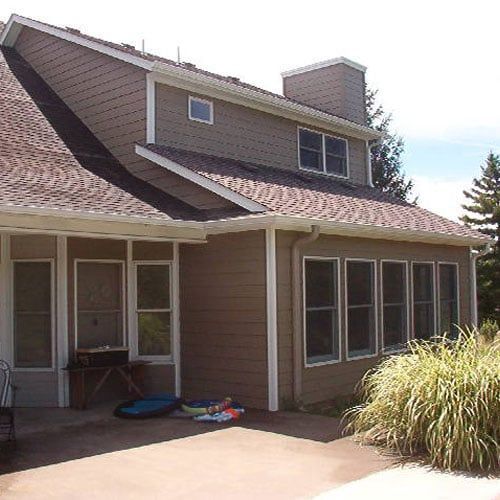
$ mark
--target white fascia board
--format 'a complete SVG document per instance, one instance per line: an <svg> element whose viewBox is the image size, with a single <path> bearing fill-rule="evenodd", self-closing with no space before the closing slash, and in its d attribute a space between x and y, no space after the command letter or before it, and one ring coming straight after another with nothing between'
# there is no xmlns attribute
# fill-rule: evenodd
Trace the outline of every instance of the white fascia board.
<svg viewBox="0 0 500 500"><path fill-rule="evenodd" d="M154 79L159 83L179 88L247 107L293 120L305 125L333 130L354 137L366 140L378 139L384 137L383 133L370 128L290 100L233 84L210 76L185 69L181 67L157 62L152 70L156 73Z"/></svg>
<svg viewBox="0 0 500 500"><path fill-rule="evenodd" d="M344 64L355 69L365 73L367 69L366 67L356 62L344 57L335 58L319 62L293 69L282 72L281 75L284 78L300 74L311 71L328 67L333 66L339 64Z"/></svg>
<svg viewBox="0 0 500 500"><path fill-rule="evenodd" d="M134 65L150 71L154 65L154 61L149 61L141 57L136 56L95 41L90 40L69 31L47 25L43 23L20 16L13 13L4 29L0 38L0 45L8 46L12 47L15 43L22 27L26 26L59 38L79 45Z"/></svg>
<svg viewBox="0 0 500 500"><path fill-rule="evenodd" d="M476 238L452 235L444 233L435 233L423 231L407 230L374 225L338 222L304 217L267 214L263 214L218 221L210 221L203 224L208 234L215 234L263 229L270 227L283 230L304 231L310 231L311 225L319 225L323 234L327 234L363 238L416 242L434 244L441 244L457 246L483 245L491 241L489 238Z"/></svg>
<svg viewBox="0 0 500 500"><path fill-rule="evenodd" d="M202 175L195 172L142 146L136 144L135 152L142 157L153 162L166 169L216 194L252 212L261 212L267 210L266 207L243 196Z"/></svg>
<svg viewBox="0 0 500 500"><path fill-rule="evenodd" d="M108 46L102 43L90 40L80 35L33 20L13 14L6 25L0 37L0 45L13 46L23 26L29 27L70 42L80 45L125 62L162 75L164 79L164 83L263 111L269 113L295 120L312 126L330 128L363 139L374 139L382 137L381 133L370 128L280 97L244 87L204 74L181 67L156 61L151 61Z"/></svg>

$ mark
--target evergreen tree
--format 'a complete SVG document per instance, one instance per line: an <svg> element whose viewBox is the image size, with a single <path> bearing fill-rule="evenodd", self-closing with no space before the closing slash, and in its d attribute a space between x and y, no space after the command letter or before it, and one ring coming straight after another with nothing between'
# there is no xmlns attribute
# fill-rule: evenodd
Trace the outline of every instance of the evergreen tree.
<svg viewBox="0 0 500 500"><path fill-rule="evenodd" d="M372 153L371 157L372 165L372 177L374 186L385 192L388 192L400 199L408 201L413 188L413 181L406 178L403 171L402 156L404 152L404 141L402 137L391 131L390 127L392 120L391 114L387 114L381 105L376 103L376 99L377 91L366 88L366 97L367 125L385 134L385 138L382 140L380 145L376 146L371 149Z"/></svg>
<svg viewBox="0 0 500 500"><path fill-rule="evenodd" d="M493 251L479 259L477 263L477 274L479 305L479 315L481 319L492 318L500 323L500 156L490 152L486 160L485 165L481 167L481 175L479 179L474 179L471 190L463 193L471 203L463 206L467 213L460 219L467 225L495 239Z"/></svg>

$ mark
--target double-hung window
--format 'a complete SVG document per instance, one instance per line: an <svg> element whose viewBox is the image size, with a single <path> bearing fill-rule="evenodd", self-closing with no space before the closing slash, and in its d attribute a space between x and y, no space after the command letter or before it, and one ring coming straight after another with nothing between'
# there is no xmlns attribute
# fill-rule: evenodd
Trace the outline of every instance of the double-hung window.
<svg viewBox="0 0 500 500"><path fill-rule="evenodd" d="M406 262L396 261L382 261L382 314L383 342L384 350L397 350L403 348L408 339L408 309L407 286L407 266Z"/></svg>
<svg viewBox="0 0 500 500"><path fill-rule="evenodd" d="M376 279L375 261L369 260L347 259L346 263L347 335L348 358L350 359L374 355L377 351L376 301L375 283Z"/></svg>
<svg viewBox="0 0 500 500"><path fill-rule="evenodd" d="M136 264L136 298L137 342L137 355L152 359L164 360L171 357L172 352L171 345L172 318L171 283L171 270L170 263L158 262L142 262Z"/></svg>
<svg viewBox="0 0 500 500"><path fill-rule="evenodd" d="M299 128L299 164L300 168L342 177L348 177L348 148L347 141L344 139L312 131L307 129Z"/></svg>
<svg viewBox="0 0 500 500"><path fill-rule="evenodd" d="M457 335L457 326L459 321L458 310L458 269L456 264L450 263L438 263L439 277L439 320L440 334L447 333L453 336Z"/></svg>
<svg viewBox="0 0 500 500"><path fill-rule="evenodd" d="M413 293L413 328L414 338L419 339L428 339L435 334L435 319L434 298L435 294L434 287L434 264L430 263L412 262Z"/></svg>
<svg viewBox="0 0 500 500"><path fill-rule="evenodd" d="M339 332L339 314L338 279L339 267L337 259L323 259L305 258L304 263L304 286L306 363L308 365L338 361L340 357Z"/></svg>

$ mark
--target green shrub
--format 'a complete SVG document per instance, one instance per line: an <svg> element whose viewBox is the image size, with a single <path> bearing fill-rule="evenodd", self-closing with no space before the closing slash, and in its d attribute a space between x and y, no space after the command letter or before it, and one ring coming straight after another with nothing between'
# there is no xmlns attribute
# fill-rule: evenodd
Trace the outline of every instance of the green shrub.
<svg viewBox="0 0 500 500"><path fill-rule="evenodd" d="M495 338L500 337L500 328L497 322L491 319L487 319L481 323L479 330L480 335L485 341L490 342L494 341Z"/></svg>
<svg viewBox="0 0 500 500"><path fill-rule="evenodd" d="M348 428L364 442L381 445L404 455L425 455L434 466L447 470L494 471L499 468L500 406L500 342L498 338L490 342L479 341L478 330L460 330L457 340L451 341L443 337L437 342L412 341L407 354L388 357L365 375L360 386L362 404L353 408L346 413Z"/></svg>

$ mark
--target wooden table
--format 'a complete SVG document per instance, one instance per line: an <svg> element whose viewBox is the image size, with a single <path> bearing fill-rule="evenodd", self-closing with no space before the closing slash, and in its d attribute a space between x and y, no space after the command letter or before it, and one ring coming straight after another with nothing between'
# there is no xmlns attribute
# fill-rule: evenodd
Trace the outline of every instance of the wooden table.
<svg viewBox="0 0 500 500"><path fill-rule="evenodd" d="M77 409L85 409L92 399L100 389L113 371L117 372L127 385L128 393L135 391L139 397L143 398L144 396L138 385L143 376L143 367L151 362L139 360L137 361L130 361L124 364L94 367L88 367L77 365L73 366L69 366L63 369L69 372L72 397L71 406ZM86 385L87 385L86 374L99 371L103 372L89 396L87 398Z"/></svg>

